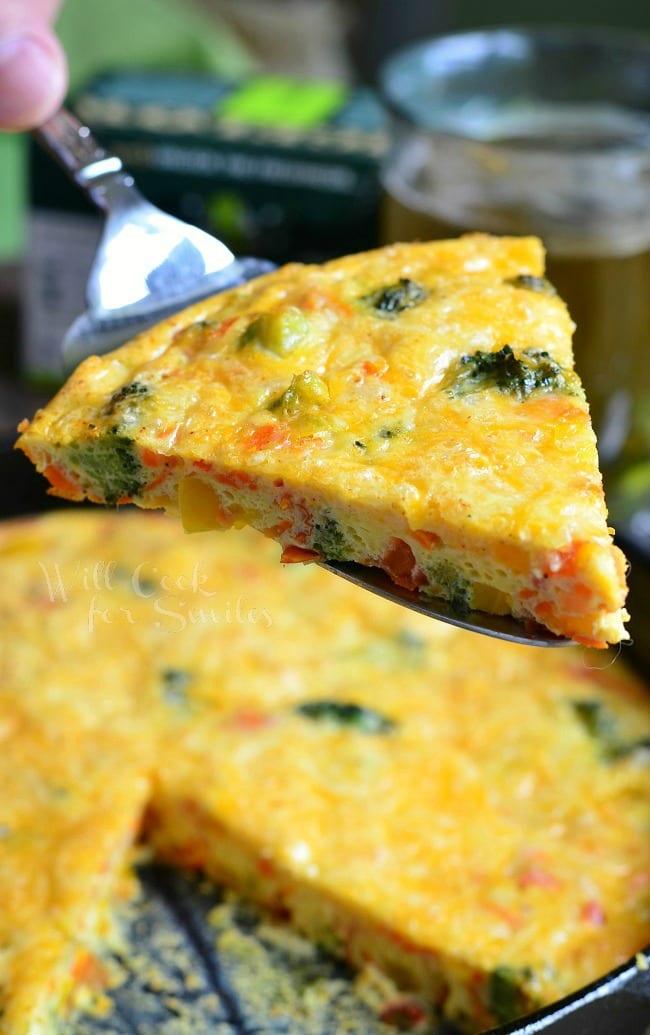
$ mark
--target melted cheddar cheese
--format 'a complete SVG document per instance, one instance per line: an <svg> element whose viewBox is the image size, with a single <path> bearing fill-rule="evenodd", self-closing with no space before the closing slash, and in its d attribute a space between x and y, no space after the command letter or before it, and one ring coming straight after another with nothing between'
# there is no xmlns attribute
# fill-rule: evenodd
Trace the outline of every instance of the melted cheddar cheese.
<svg viewBox="0 0 650 1035"><path fill-rule="evenodd" d="M283 544L285 561L327 558L383 567L399 585L446 597L459 611L474 608L536 620L555 632L596 647L624 638L625 560L611 541L588 409L572 363L570 316L543 276L543 253L538 240L470 235L455 241L398 245L316 266L290 266L194 306L110 355L85 361L53 402L26 425L19 443L61 496L179 511L188 530L250 524Z"/></svg>
<svg viewBox="0 0 650 1035"><path fill-rule="evenodd" d="M5 524L0 530L0 619L3 629L0 705L0 1027L2 1035L47 1034L68 1006L92 956L111 941L111 908L133 888L125 870L138 832L158 857L211 875L259 902L281 910L298 929L360 968L371 962L427 1008L473 1032L563 996L633 955L649 940L650 706L646 691L622 664L578 647L545 654L467 634L405 611L308 565L280 569L275 546L247 532L179 537L176 523L158 515L79 512Z"/></svg>

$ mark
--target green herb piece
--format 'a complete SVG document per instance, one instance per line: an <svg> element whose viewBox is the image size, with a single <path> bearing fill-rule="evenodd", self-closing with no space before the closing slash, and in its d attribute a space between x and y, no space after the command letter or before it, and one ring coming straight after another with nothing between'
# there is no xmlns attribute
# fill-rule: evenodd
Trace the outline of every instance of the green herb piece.
<svg viewBox="0 0 650 1035"><path fill-rule="evenodd" d="M426 642L408 630L401 630L394 635L371 637L365 638L363 642L345 654L350 658L383 668L389 668L403 670L407 668L420 668L425 661Z"/></svg>
<svg viewBox="0 0 650 1035"><path fill-rule="evenodd" d="M393 317L404 311L413 308L427 299L429 295L428 289L409 278L402 278L395 283L386 287L380 288L360 299L373 308L377 314L383 317Z"/></svg>
<svg viewBox="0 0 650 1035"><path fill-rule="evenodd" d="M176 706L187 705L187 692L189 687L193 680L193 674L183 669L167 668L162 671L161 675L163 696L166 703Z"/></svg>
<svg viewBox="0 0 650 1035"><path fill-rule="evenodd" d="M331 957L340 958L344 956L344 952L345 940L344 935L339 933L330 926L323 924L323 926L310 935L310 940L321 950L326 953Z"/></svg>
<svg viewBox="0 0 650 1035"><path fill-rule="evenodd" d="M150 390L149 386L140 382L134 381L123 386L114 393L101 412L105 416L113 416L120 408L125 401L131 401L136 397L141 397L149 394Z"/></svg>
<svg viewBox="0 0 650 1035"><path fill-rule="evenodd" d="M550 281L543 277L539 277L527 274L521 274L514 277L506 279L505 283L509 284L514 287L533 291L539 293L545 294L549 296L553 296L557 294L555 287Z"/></svg>
<svg viewBox="0 0 650 1035"><path fill-rule="evenodd" d="M317 550L326 560L343 562L349 559L350 548L342 528L335 518L329 515L325 515L315 522L312 543L312 549Z"/></svg>
<svg viewBox="0 0 650 1035"><path fill-rule="evenodd" d="M59 784L49 784L47 787L47 791L52 801L66 801L70 796L71 792L69 788Z"/></svg>
<svg viewBox="0 0 650 1035"><path fill-rule="evenodd" d="M431 565L427 570L431 580L439 586L444 597L458 616L466 615L470 608L470 582L451 562L444 560Z"/></svg>
<svg viewBox="0 0 650 1035"><path fill-rule="evenodd" d="M67 448L67 457L71 464L98 486L100 494L109 506L115 506L121 498L137 496L146 481L146 474L137 456L131 438L119 433L117 426L101 437L73 443Z"/></svg>
<svg viewBox="0 0 650 1035"><path fill-rule="evenodd" d="M530 1004L524 985L532 978L533 974L530 968L516 968L509 966L500 966L491 972L488 979L486 991L488 1006L498 1024L504 1024L516 1019L524 1013Z"/></svg>
<svg viewBox="0 0 650 1035"><path fill-rule="evenodd" d="M181 329L174 336L174 345L182 347L190 347L202 344L209 333L221 326L223 320L203 320L196 321Z"/></svg>
<svg viewBox="0 0 650 1035"><path fill-rule="evenodd" d="M355 448L356 448L363 452L367 451L367 445L363 441L359 440L354 440L353 444Z"/></svg>
<svg viewBox="0 0 650 1035"><path fill-rule="evenodd" d="M533 392L563 392L569 394L579 394L579 384L575 374L562 368L546 351L532 348L525 350L517 357L509 344L494 352L485 352L480 350L471 355L463 355L452 373L451 385L448 381L448 391L452 396L461 397L488 388L494 388L505 394L512 395L521 400L528 398Z"/></svg>
<svg viewBox="0 0 650 1035"><path fill-rule="evenodd" d="M407 629L402 629L396 635L396 640L400 648L404 651L414 656L420 656L425 652L427 644L425 640L420 636L412 631Z"/></svg>
<svg viewBox="0 0 650 1035"><path fill-rule="evenodd" d="M117 563L112 571L113 577L137 596L142 597L150 597L161 590L159 581L148 575L142 574L140 567L134 571Z"/></svg>
<svg viewBox="0 0 650 1035"><path fill-rule="evenodd" d="M294 375L289 386L282 395L266 407L273 412L279 411L283 416L288 417L296 416L302 412L322 405L328 402L330 397L327 383L314 372L307 370L302 373Z"/></svg>
<svg viewBox="0 0 650 1035"><path fill-rule="evenodd" d="M570 702L576 716L587 733L592 737L599 740L609 740L613 737L615 730L615 719L600 701L579 699Z"/></svg>
<svg viewBox="0 0 650 1035"><path fill-rule="evenodd" d="M579 699L570 702L573 711L586 732L598 745L602 757L605 761L612 762L627 758L639 752L650 751L650 735L630 740L622 739L618 731L615 718L601 701Z"/></svg>
<svg viewBox="0 0 650 1035"><path fill-rule="evenodd" d="M385 426L379 429L377 433L377 438L385 440L391 440L403 434L404 430L403 426L399 424L396 424L391 426Z"/></svg>
<svg viewBox="0 0 650 1035"><path fill-rule="evenodd" d="M607 758L612 761L618 761L640 753L647 753L650 759L650 736L645 736L635 740L625 741L618 741L610 745L607 752Z"/></svg>
<svg viewBox="0 0 650 1035"><path fill-rule="evenodd" d="M253 344L263 348L279 356L287 355L308 336L310 329L310 323L301 310L295 307L289 307L277 312L264 313L252 321L241 336L238 349Z"/></svg>
<svg viewBox="0 0 650 1035"><path fill-rule="evenodd" d="M324 700L307 702L297 705L294 709L295 713L314 721L324 723L338 727L348 727L367 734L381 734L391 732L395 727L395 722L377 711L355 704Z"/></svg>

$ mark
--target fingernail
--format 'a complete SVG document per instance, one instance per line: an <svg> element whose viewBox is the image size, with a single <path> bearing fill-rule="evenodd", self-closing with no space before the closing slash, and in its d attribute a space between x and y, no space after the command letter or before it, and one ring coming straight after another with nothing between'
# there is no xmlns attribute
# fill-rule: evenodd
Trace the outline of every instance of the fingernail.
<svg viewBox="0 0 650 1035"><path fill-rule="evenodd" d="M35 41L27 35L15 35L10 37L0 40L0 70L4 72L6 68L13 63L27 57L29 60L29 53L26 53L26 47L29 52L34 47ZM39 50L42 50L37 42L36 44Z"/></svg>

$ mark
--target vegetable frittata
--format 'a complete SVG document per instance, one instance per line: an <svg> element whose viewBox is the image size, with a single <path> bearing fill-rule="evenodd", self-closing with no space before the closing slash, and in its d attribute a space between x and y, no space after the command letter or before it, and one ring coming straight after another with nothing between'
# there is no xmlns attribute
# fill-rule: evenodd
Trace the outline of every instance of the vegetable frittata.
<svg viewBox="0 0 650 1035"><path fill-rule="evenodd" d="M113 353L84 362L53 401L28 424L18 443L63 497L179 511L188 531L249 524L282 543L284 561L324 559L380 566L401 586L445 597L459 613L473 608L537 621L556 633L595 647L624 640L625 562L610 534L587 404L573 367L570 316L543 275L543 252L538 240L470 235L453 241L398 245L316 266L289 266L192 307Z"/></svg>
<svg viewBox="0 0 650 1035"><path fill-rule="evenodd" d="M111 910L133 887L127 868L138 832L159 858L203 871L286 916L298 929L360 969L372 963L425 1008L475 1031L562 996L630 957L650 939L649 787L650 704L645 690L618 661L576 646L550 655L461 632L403 610L310 566L279 567L276 546L247 531L179 537L176 523L160 515L98 513L86 510L9 523L0 529L0 619L3 629L0 710L0 1027L2 1035L45 1035L69 1008L80 983L101 971L91 961L111 939Z"/></svg>

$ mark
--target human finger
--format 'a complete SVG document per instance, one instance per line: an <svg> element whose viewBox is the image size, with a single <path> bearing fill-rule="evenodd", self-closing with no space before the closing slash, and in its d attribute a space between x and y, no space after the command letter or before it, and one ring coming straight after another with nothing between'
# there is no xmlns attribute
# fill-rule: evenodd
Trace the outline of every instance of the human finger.
<svg viewBox="0 0 650 1035"><path fill-rule="evenodd" d="M33 128L43 122L60 104L64 96L67 84L66 62L61 46L49 26L48 19L52 19L59 5L58 0L31 0L20 5L20 10L11 2L0 16L0 129L12 130Z"/></svg>

